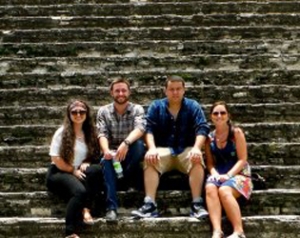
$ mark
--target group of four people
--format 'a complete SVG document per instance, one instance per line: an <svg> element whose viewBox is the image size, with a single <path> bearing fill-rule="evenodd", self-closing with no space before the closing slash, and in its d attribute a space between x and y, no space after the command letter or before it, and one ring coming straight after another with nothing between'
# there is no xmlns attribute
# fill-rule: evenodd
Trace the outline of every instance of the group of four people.
<svg viewBox="0 0 300 238"><path fill-rule="evenodd" d="M76 228L80 222L92 225L93 219L90 212L92 199L99 190L102 176L104 180L106 199L106 220L116 220L118 207L117 196L117 179L114 169L112 158L120 161L123 168L124 180L129 182L136 179L136 173L143 160L145 194L144 203L141 207L130 214L136 217L157 217L156 193L161 175L174 169L188 175L192 198L191 209L191 216L201 219L209 216L213 227L213 238L220 238L224 237L221 224L222 210L224 209L228 218L233 226L233 233L229 238L241 238L245 237L243 230L240 208L237 199L241 197L249 199L252 189L252 185L250 177L250 168L247 162L247 146L243 131L238 127L234 127L231 123L227 104L221 101L214 104L211 109L210 116L215 128L211 133L204 113L199 103L184 96L185 92L185 82L180 76L169 76L165 83L164 90L166 97L153 101L147 110L146 117L143 106L130 102L130 84L125 78L117 78L110 84L110 93L113 99L113 103L100 107L97 114L96 127L93 123L91 109L86 102L79 100L72 101L67 108L64 123L54 134L50 149L50 154L52 162L47 175L47 186L50 191L68 199L66 218L66 236L72 238L78 238ZM202 195L202 191L206 170L208 174L205 186L207 213ZM205 160L201 151L205 147Z"/></svg>

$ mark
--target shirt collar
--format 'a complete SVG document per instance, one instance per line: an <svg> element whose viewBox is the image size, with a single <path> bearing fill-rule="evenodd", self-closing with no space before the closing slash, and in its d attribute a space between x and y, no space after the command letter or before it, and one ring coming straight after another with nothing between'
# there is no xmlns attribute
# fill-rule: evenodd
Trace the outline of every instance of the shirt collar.
<svg viewBox="0 0 300 238"><path fill-rule="evenodd" d="M184 107L186 104L186 97L183 97L181 104L181 107ZM169 102L167 98L165 98L164 101L164 105L167 109L169 105Z"/></svg>
<svg viewBox="0 0 300 238"><path fill-rule="evenodd" d="M130 101L127 106L125 114L130 114L132 112L133 108L133 105ZM109 106L109 112L113 114L114 113L116 113L114 106L114 103L111 103Z"/></svg>

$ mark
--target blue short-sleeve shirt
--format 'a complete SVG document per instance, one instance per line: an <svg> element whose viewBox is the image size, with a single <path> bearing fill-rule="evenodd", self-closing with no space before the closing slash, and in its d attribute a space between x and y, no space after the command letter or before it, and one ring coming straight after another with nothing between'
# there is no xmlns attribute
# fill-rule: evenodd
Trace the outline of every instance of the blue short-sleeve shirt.
<svg viewBox="0 0 300 238"><path fill-rule="evenodd" d="M200 135L207 136L209 132L209 126L207 123L205 115L199 103L192 99L184 97L182 103L182 105L176 119L174 117L168 110L168 99L166 98L153 101L149 107L147 113L146 119L147 121L146 132L153 134L156 146L159 147L167 147L171 148L174 154L180 154L186 148L194 145L196 136Z"/></svg>

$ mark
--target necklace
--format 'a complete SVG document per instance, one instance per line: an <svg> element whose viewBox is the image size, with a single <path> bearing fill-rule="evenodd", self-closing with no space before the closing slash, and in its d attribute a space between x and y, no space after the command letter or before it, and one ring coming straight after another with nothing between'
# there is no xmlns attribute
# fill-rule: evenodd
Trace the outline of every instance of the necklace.
<svg viewBox="0 0 300 238"><path fill-rule="evenodd" d="M217 142L222 143L226 141L227 141L228 133L227 135L228 131L226 131L224 132L219 135L218 136L216 131L215 136L215 137L217 141Z"/></svg>
<svg viewBox="0 0 300 238"><path fill-rule="evenodd" d="M80 134L82 135L76 135L76 139L83 140L84 138L84 134Z"/></svg>

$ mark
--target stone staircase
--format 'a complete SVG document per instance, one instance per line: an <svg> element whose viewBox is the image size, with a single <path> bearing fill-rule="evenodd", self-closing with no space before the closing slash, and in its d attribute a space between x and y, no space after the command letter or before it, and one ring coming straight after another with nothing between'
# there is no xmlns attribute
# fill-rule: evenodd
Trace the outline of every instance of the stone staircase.
<svg viewBox="0 0 300 238"><path fill-rule="evenodd" d="M65 203L47 193L45 186L45 175L50 159L48 155L49 145L53 133L62 122L63 110L69 99L79 97L88 101L96 111L98 107L111 101L107 87L112 76L125 75L133 84L132 100L147 106L152 100L163 96L161 87L167 74L180 74L187 82L187 95L202 103L206 112L214 101L224 99L231 105L234 121L244 128L249 146L249 160L254 170L267 178L267 189L255 191L249 204L242 208L244 226L248 238L289 238L300 237L300 122L300 39L300 1L288 0L233 1L227 0L204 1L178 0L26 0L0 0L0 202L0 237L63 237ZM208 221L198 221L187 216L190 198L185 178L175 174L163 179L158 196L158 202L161 209L161 218L156 219L132 220L128 216L131 210L140 205L144 195L142 191L128 192L119 190L121 219L118 223L108 224L102 217L100 206L95 226L84 230L82 237L145 237L149 238L168 237L210 237L210 226ZM225 218L224 229L228 235L231 228ZM103 198L99 197L99 204L103 203Z"/></svg>

